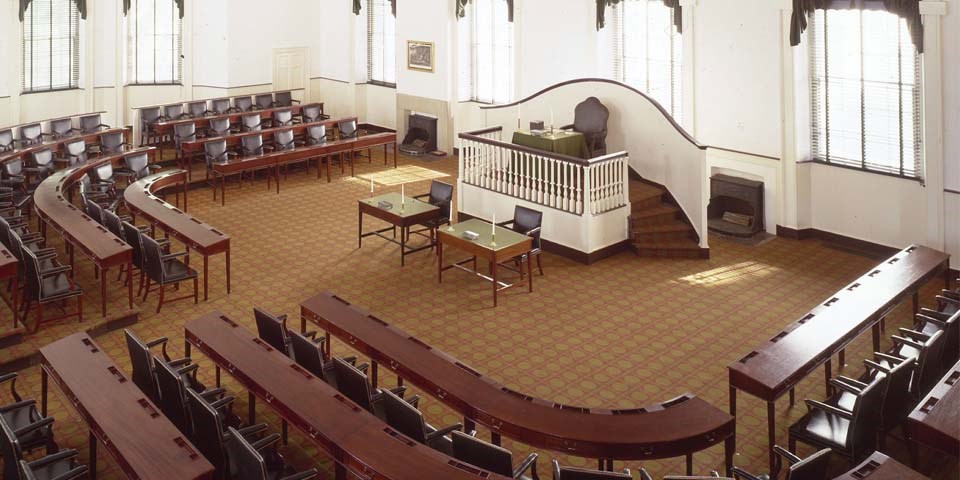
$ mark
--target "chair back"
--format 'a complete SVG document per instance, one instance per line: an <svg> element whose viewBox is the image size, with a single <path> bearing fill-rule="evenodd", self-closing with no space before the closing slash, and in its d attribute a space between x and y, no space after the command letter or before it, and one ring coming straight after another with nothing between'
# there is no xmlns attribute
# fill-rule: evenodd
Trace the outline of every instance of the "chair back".
<svg viewBox="0 0 960 480"><path fill-rule="evenodd" d="M138 268L143 268L143 263L142 244L140 238L140 231L133 224L126 222L122 222L124 236L122 237L132 248L133 264Z"/></svg>
<svg viewBox="0 0 960 480"><path fill-rule="evenodd" d="M163 252L161 246L155 239L142 232L140 236L141 240L143 257L145 270L145 274L151 279L156 282L161 283L165 277L165 271L164 264L162 260Z"/></svg>
<svg viewBox="0 0 960 480"><path fill-rule="evenodd" d="M258 307L254 307L254 314L259 338L265 341L272 347L285 355L290 356L290 351L288 347L286 320L273 315L266 311Z"/></svg>
<svg viewBox="0 0 960 480"><path fill-rule="evenodd" d="M193 430L193 439L196 446L204 456L219 470L227 473L226 458L224 447L224 437L223 426L220 413L196 392L190 388L186 388L186 395L189 415ZM224 477L229 477L225 473Z"/></svg>
<svg viewBox="0 0 960 480"><path fill-rule="evenodd" d="M92 133L98 131L102 127L107 127L106 125L102 124L101 115L98 113L89 115L81 116L79 120L81 132L85 134Z"/></svg>
<svg viewBox="0 0 960 480"><path fill-rule="evenodd" d="M442 218L449 218L449 209L452 201L453 193L453 185L435 180L434 179L431 183L428 201L431 205L435 205L440 207L442 215Z"/></svg>
<svg viewBox="0 0 960 480"><path fill-rule="evenodd" d="M259 133L255 135L246 135L241 138L241 146L243 155L248 156L263 154L263 142L262 137Z"/></svg>
<svg viewBox="0 0 960 480"><path fill-rule="evenodd" d="M53 151L49 148L43 148L32 152L32 157L34 165L38 167L47 167L52 165L54 158Z"/></svg>
<svg viewBox="0 0 960 480"><path fill-rule="evenodd" d="M259 94L255 96L255 100L256 106L260 109L267 109L272 107L273 101L273 93L267 93L265 94Z"/></svg>
<svg viewBox="0 0 960 480"><path fill-rule="evenodd" d="M129 155L126 155L123 160L126 168L135 173L136 178L139 179L147 175L148 173L147 165L149 164L149 157L147 153L143 152Z"/></svg>
<svg viewBox="0 0 960 480"><path fill-rule="evenodd" d="M272 117L272 125L275 127L282 127L289 126L293 124L293 114L291 110L281 110L277 111L274 111Z"/></svg>
<svg viewBox="0 0 960 480"><path fill-rule="evenodd" d="M349 120L345 120L338 122L339 139L343 139L354 138L358 135L357 120L355 119L351 119Z"/></svg>
<svg viewBox="0 0 960 480"><path fill-rule="evenodd" d="M13 143L14 138L13 137L12 129L8 128L0 130L0 152L3 152L11 150L14 148Z"/></svg>
<svg viewBox="0 0 960 480"><path fill-rule="evenodd" d="M113 167L111 162L106 162L98 166L90 172L92 179L100 181L112 181L113 177Z"/></svg>
<svg viewBox="0 0 960 480"><path fill-rule="evenodd" d="M180 144L184 142L196 140L196 125L192 122L174 124L174 141L179 149Z"/></svg>
<svg viewBox="0 0 960 480"><path fill-rule="evenodd" d="M311 123L318 122L322 120L322 110L319 104L311 104L303 106L301 112L302 118L304 123Z"/></svg>
<svg viewBox="0 0 960 480"><path fill-rule="evenodd" d="M201 117L205 115L207 111L207 101L197 101L193 102L189 102L187 105L187 115L193 118L197 118Z"/></svg>
<svg viewBox="0 0 960 480"><path fill-rule="evenodd" d="M156 368L157 380L161 400L160 407L165 416L184 434L192 437L188 420L188 414L186 406L185 388L182 375L173 368L166 362L156 358L154 362Z"/></svg>
<svg viewBox="0 0 960 480"><path fill-rule="evenodd" d="M43 295L43 285L40 268L39 261L36 256L32 251L21 244L20 246L21 258L23 262L25 284L24 293L24 298L38 301L42 299ZM19 242L18 236L16 241Z"/></svg>
<svg viewBox="0 0 960 480"><path fill-rule="evenodd" d="M63 138L67 136L71 133L72 127L72 120L69 118L64 118L60 119L56 119L51 121L49 126L51 135L52 133L55 138Z"/></svg>
<svg viewBox="0 0 960 480"><path fill-rule="evenodd" d="M609 117L609 110L595 97L589 97L575 107L574 124L574 130L586 134L604 133L607 129L607 124Z"/></svg>
<svg viewBox="0 0 960 480"><path fill-rule="evenodd" d="M484 441L460 431L452 431L451 435L452 441L452 455L457 459L491 472L509 477L513 477L512 453L508 450Z"/></svg>
<svg viewBox="0 0 960 480"><path fill-rule="evenodd" d="M215 136L224 136L229 134L230 128L230 122L229 118L214 118L209 121L209 128Z"/></svg>
<svg viewBox="0 0 960 480"><path fill-rule="evenodd" d="M40 123L33 123L24 125L19 128L19 135L21 143L25 145L31 145L42 142L41 141L42 128Z"/></svg>
<svg viewBox="0 0 960 480"><path fill-rule="evenodd" d="M89 217L99 224L103 225L103 215L104 209L100 205L93 201L85 198L84 201L84 213Z"/></svg>
<svg viewBox="0 0 960 480"><path fill-rule="evenodd" d="M146 132L149 126L156 122L160 120L161 115L161 111L160 107L150 107L146 108L140 109L140 114L141 132Z"/></svg>
<svg viewBox="0 0 960 480"><path fill-rule="evenodd" d="M420 443L426 443L426 428L422 414L419 410L388 390L383 390L383 402L385 419L388 424L399 432Z"/></svg>
<svg viewBox="0 0 960 480"><path fill-rule="evenodd" d="M204 152L207 165L210 166L214 163L223 162L228 160L227 149L227 144L225 139L218 139L220 140L206 141L204 144Z"/></svg>
<svg viewBox="0 0 960 480"><path fill-rule="evenodd" d="M21 157L17 157L13 159L4 162L2 166L4 175L9 177L21 175L23 170L23 163Z"/></svg>
<svg viewBox="0 0 960 480"><path fill-rule="evenodd" d="M348 363L339 358L333 357L334 372L336 379L337 389L360 407L372 413L373 411L373 406L371 402L371 389L365 374Z"/></svg>
<svg viewBox="0 0 960 480"><path fill-rule="evenodd" d="M240 96L233 99L234 108L242 112L246 112L251 110L253 106L252 100L250 96Z"/></svg>
<svg viewBox="0 0 960 480"><path fill-rule="evenodd" d="M321 145L327 142L325 125L315 125L307 127L305 134L306 145Z"/></svg>
<svg viewBox="0 0 960 480"><path fill-rule="evenodd" d="M14 253L18 260L20 259L20 253L18 248L16 251L13 250L10 235L13 231L10 225L4 217L0 216L0 242L9 250Z"/></svg>
<svg viewBox="0 0 960 480"><path fill-rule="evenodd" d="M70 160L71 165L78 163L85 163L87 160L87 153L86 144L83 139L77 139L66 144L66 150L69 156L74 157Z"/></svg>
<svg viewBox="0 0 960 480"><path fill-rule="evenodd" d="M292 92L288 91L282 91L274 94L274 103L278 106L291 106L293 102L292 96Z"/></svg>
<svg viewBox="0 0 960 480"><path fill-rule="evenodd" d="M908 415L913 406L913 402L910 393L911 378L914 372L916 359L908 358L892 367L890 373L886 374L886 383L884 389L881 418L881 425L888 429L901 423Z"/></svg>
<svg viewBox="0 0 960 480"><path fill-rule="evenodd" d="M940 331L932 333L926 341L917 358L917 365L913 377L911 388L914 397L918 399L924 397L929 390L936 384L941 377L940 367L946 341L945 336L945 331Z"/></svg>
<svg viewBox="0 0 960 480"><path fill-rule="evenodd" d="M815 453L790 466L786 475L785 480L822 480L827 478L827 469L829 465L831 449L827 448Z"/></svg>
<svg viewBox="0 0 960 480"><path fill-rule="evenodd" d="M554 473L553 480L627 480L632 479L629 473L624 473L584 469L573 467L562 467L554 460L553 466Z"/></svg>
<svg viewBox="0 0 960 480"><path fill-rule="evenodd" d="M952 365L956 360L960 351L960 310L956 310L944 323L946 324L943 329L945 336L943 358L944 361Z"/></svg>
<svg viewBox="0 0 960 480"><path fill-rule="evenodd" d="M183 104L171 104L163 107L164 112L164 116L165 116L171 119L176 119L181 118L184 114L184 109Z"/></svg>
<svg viewBox="0 0 960 480"><path fill-rule="evenodd" d="M855 457L861 452L873 450L876 444L876 434L881 414L886 378L878 376L871 381L857 396L856 400L851 410L852 416L847 432L846 445Z"/></svg>
<svg viewBox="0 0 960 480"><path fill-rule="evenodd" d="M119 153L123 150L124 139L123 132L116 131L102 134L100 137L101 151L103 155Z"/></svg>
<svg viewBox="0 0 960 480"><path fill-rule="evenodd" d="M282 151L283 150L291 150L295 148L294 134L292 130L288 129L287 130L275 131L274 134L274 142L276 150Z"/></svg>
<svg viewBox="0 0 960 480"><path fill-rule="evenodd" d="M132 366L132 373L131 377L133 381L148 398L156 405L160 405L160 393L156 375L154 358L147 345L136 335L128 329L124 329L126 343Z"/></svg>
<svg viewBox="0 0 960 480"><path fill-rule="evenodd" d="M230 100L227 98L217 99L211 100L211 111L218 115L226 113L230 108Z"/></svg>
<svg viewBox="0 0 960 480"><path fill-rule="evenodd" d="M268 478L266 463L264 459L256 449L244 438L242 434L233 427L229 427L228 432L229 433L226 445L227 454L232 464L236 466L236 476L231 478L235 480L267 480Z"/></svg>
<svg viewBox="0 0 960 480"><path fill-rule="evenodd" d="M103 225L114 235L122 240L126 237L123 228L122 221L117 214L108 210L103 210L102 213Z"/></svg>
<svg viewBox="0 0 960 480"><path fill-rule="evenodd" d="M289 331L292 355L296 363L303 367L312 374L331 383L326 377L323 368L325 364L322 351L319 346L310 339L295 331Z"/></svg>
<svg viewBox="0 0 960 480"><path fill-rule="evenodd" d="M8 424L4 416L0 415L0 454L2 454L3 464L3 479L20 480L21 478L20 461L22 457L22 451L17 437L13 430Z"/></svg>
<svg viewBox="0 0 960 480"><path fill-rule="evenodd" d="M244 131L260 131L262 122L261 123L261 118L259 113L254 113L250 114L244 115L241 118L241 129Z"/></svg>

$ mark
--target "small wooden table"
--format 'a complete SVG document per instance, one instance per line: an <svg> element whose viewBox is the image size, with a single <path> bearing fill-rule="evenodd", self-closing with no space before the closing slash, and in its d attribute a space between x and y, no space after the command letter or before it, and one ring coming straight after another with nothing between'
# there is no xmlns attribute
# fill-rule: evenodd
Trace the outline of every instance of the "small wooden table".
<svg viewBox="0 0 960 480"><path fill-rule="evenodd" d="M406 246L410 236L410 227L439 217L440 207L412 198L402 196L398 193L387 193L378 196L358 201L358 248L362 248L362 239L369 236L376 236L400 246L401 260L401 266L405 266L405 255L432 248L436 243L432 237L427 245L415 247ZM392 226L364 233L363 228L363 215L366 214L391 224ZM400 241L396 240L396 227L400 227ZM383 235L389 231L393 231L393 236ZM385 204L382 208L381 201Z"/></svg>
<svg viewBox="0 0 960 480"><path fill-rule="evenodd" d="M834 480L927 480L928 477L924 476L919 473L879 452L875 452L855 468L835 478Z"/></svg>
<svg viewBox="0 0 960 480"><path fill-rule="evenodd" d="M534 135L530 130L518 130L514 132L512 139L513 144L530 147L539 150L571 156L572 157L586 159L590 157L585 138L582 133L569 130L554 129L552 133L547 131L540 135Z"/></svg>
<svg viewBox="0 0 960 480"><path fill-rule="evenodd" d="M922 443L955 457L960 456L960 362L956 362L949 370L940 381L910 414L905 424L907 435L910 441Z"/></svg>
<svg viewBox="0 0 960 480"><path fill-rule="evenodd" d="M527 274L525 280L522 269L520 271L521 281L510 284L498 280L498 264L505 261L530 252L532 248L532 238L509 229L497 226L495 239L492 234L490 223L479 219L471 219L438 230L438 283L442 283L442 274L444 270L455 268L472 273L492 283L494 306L497 307L497 295L499 291L516 286L526 281L529 287L529 292L533 292L533 279L531 262L526 262ZM443 246L445 244L470 253L472 257L443 266ZM477 257L485 259L489 262L490 276L477 272ZM470 240L462 236L467 231L472 231L480 236L475 240ZM472 270L463 265L469 262L473 263Z"/></svg>

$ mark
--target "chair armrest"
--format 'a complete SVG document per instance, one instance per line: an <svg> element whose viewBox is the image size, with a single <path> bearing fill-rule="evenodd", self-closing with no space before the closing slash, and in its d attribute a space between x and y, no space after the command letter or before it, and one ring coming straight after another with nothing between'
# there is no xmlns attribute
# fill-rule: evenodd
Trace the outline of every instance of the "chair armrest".
<svg viewBox="0 0 960 480"><path fill-rule="evenodd" d="M946 297L944 300L958 302L960 302L960 291L946 290L942 290L939 296Z"/></svg>
<svg viewBox="0 0 960 480"><path fill-rule="evenodd" d="M929 323L937 326L943 328L946 326L946 321L936 318L932 316L928 316L921 313L915 314L915 321L920 321L914 325L918 326L922 326L924 324Z"/></svg>
<svg viewBox="0 0 960 480"><path fill-rule="evenodd" d="M279 478L279 480L308 480L316 478L320 474L316 468L311 469L291 475Z"/></svg>
<svg viewBox="0 0 960 480"><path fill-rule="evenodd" d="M559 127L561 130L568 129L572 129L574 128L574 124L570 124L566 125Z"/></svg>
<svg viewBox="0 0 960 480"><path fill-rule="evenodd" d="M38 260L51 260L57 258L58 256L57 252L52 249L42 249L45 251L42 254L38 252L36 254Z"/></svg>
<svg viewBox="0 0 960 480"><path fill-rule="evenodd" d="M857 389L859 391L867 387L868 384L848 377L842 376L838 376L833 378L839 382L842 382Z"/></svg>
<svg viewBox="0 0 960 480"><path fill-rule="evenodd" d="M0 384L1 384L8 381L15 380L18 376L19 375L15 372L11 372L6 374L0 375Z"/></svg>
<svg viewBox="0 0 960 480"><path fill-rule="evenodd" d="M541 227L536 227L532 229L525 232L525 235L530 236L534 235L535 234L540 233L541 229Z"/></svg>
<svg viewBox="0 0 960 480"><path fill-rule="evenodd" d="M58 266L42 272L40 274L41 277L47 277L61 274L72 270L72 267L65 265L61 265L63 266Z"/></svg>
<svg viewBox="0 0 960 480"><path fill-rule="evenodd" d="M22 427L14 431L14 434L19 437L25 434L50 425L54 423L54 417L45 417L38 421Z"/></svg>
<svg viewBox="0 0 960 480"><path fill-rule="evenodd" d="M287 320L288 319L288 315L286 314L281 314L276 316L276 318L282 322Z"/></svg>
<svg viewBox="0 0 960 480"><path fill-rule="evenodd" d="M418 199L424 198L428 198L430 194L428 193L424 193L426 194L421 194L412 196L411 198Z"/></svg>
<svg viewBox="0 0 960 480"><path fill-rule="evenodd" d="M828 404L818 401L809 399L805 399L805 402L809 410L816 409L850 420L854 418L852 413Z"/></svg>
<svg viewBox="0 0 960 480"><path fill-rule="evenodd" d="M511 219L505 221L499 222L495 225L502 227L507 227L508 225L512 225L514 222L515 221Z"/></svg>
<svg viewBox="0 0 960 480"><path fill-rule="evenodd" d="M203 398L209 401L211 401L210 399L226 393L226 389L217 387L219 388L213 388L205 390L198 394Z"/></svg>
<svg viewBox="0 0 960 480"><path fill-rule="evenodd" d="M189 256L189 252L185 251L181 251L179 252L171 253L163 255L161 258L163 260L168 260L177 258L181 257L185 257Z"/></svg>
<svg viewBox="0 0 960 480"><path fill-rule="evenodd" d="M18 400L13 403L6 405L0 406L0 413L11 411L37 404L35 399L29 399L27 400Z"/></svg>
<svg viewBox="0 0 960 480"><path fill-rule="evenodd" d="M177 373L182 375L185 374L193 373L197 371L199 367L199 364L189 364L187 365L182 367L178 369L177 368ZM201 396L203 395L202 393Z"/></svg>
<svg viewBox="0 0 960 480"><path fill-rule="evenodd" d="M231 404L236 398L232 396L227 396L211 402L210 403L211 408L218 409Z"/></svg>
<svg viewBox="0 0 960 480"><path fill-rule="evenodd" d="M412 396L405 399L407 403L415 408L418 408L420 397L419 395L412 395Z"/></svg>
<svg viewBox="0 0 960 480"><path fill-rule="evenodd" d="M71 449L65 449L57 453L50 455L41 458L27 463L28 466L34 469L42 467L55 462L72 458L78 456L78 451Z"/></svg>
<svg viewBox="0 0 960 480"><path fill-rule="evenodd" d="M268 429L268 425L264 423L260 423L242 428L237 430L239 433L245 437L252 434L260 433ZM226 398L232 398L231 396Z"/></svg>
<svg viewBox="0 0 960 480"><path fill-rule="evenodd" d="M743 469L734 466L730 469L736 480L762 480L761 478L743 470Z"/></svg>
<svg viewBox="0 0 960 480"><path fill-rule="evenodd" d="M916 317L925 317L934 318L943 321L949 320L951 316L945 313L935 310L927 308L921 308L920 313L917 314Z"/></svg>
<svg viewBox="0 0 960 480"><path fill-rule="evenodd" d="M875 358L882 360L888 361L892 363L899 363L905 360L904 358L886 353L876 352L874 354Z"/></svg>
<svg viewBox="0 0 960 480"><path fill-rule="evenodd" d="M891 369L879 363L869 359L865 359L864 362L865 367L869 370L875 370L887 374L891 373ZM865 388L865 383L863 387L860 388Z"/></svg>
<svg viewBox="0 0 960 480"><path fill-rule="evenodd" d="M89 467L86 465L77 465L67 472L58 475L49 480L70 480L86 478L88 473Z"/></svg>
<svg viewBox="0 0 960 480"><path fill-rule="evenodd" d="M892 335L891 338L894 342L898 344L910 346L914 348L920 349L924 348L924 345L909 338L907 338L897 335Z"/></svg>
<svg viewBox="0 0 960 480"><path fill-rule="evenodd" d="M257 441L252 443L253 448L258 451L277 443L281 438L278 433L273 433Z"/></svg>
<svg viewBox="0 0 960 480"><path fill-rule="evenodd" d="M929 340L930 336L922 332L915 330L901 327L897 329L902 335L906 337L916 341L923 342Z"/></svg>
<svg viewBox="0 0 960 480"><path fill-rule="evenodd" d="M538 453L530 453L521 463L514 468L513 473L513 478L516 479L520 478L528 469L531 469L531 478L537 478L536 469L536 461L538 457Z"/></svg>
<svg viewBox="0 0 960 480"><path fill-rule="evenodd" d="M446 435L454 431L461 431L464 426L460 423L456 423L430 433L426 435L426 440L429 441Z"/></svg>

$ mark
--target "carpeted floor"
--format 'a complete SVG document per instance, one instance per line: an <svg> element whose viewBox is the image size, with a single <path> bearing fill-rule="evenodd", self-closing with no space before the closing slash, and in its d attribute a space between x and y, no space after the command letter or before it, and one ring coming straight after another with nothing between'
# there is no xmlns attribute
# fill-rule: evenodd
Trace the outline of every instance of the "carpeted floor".
<svg viewBox="0 0 960 480"><path fill-rule="evenodd" d="M173 353L183 352L183 321L219 309L252 330L254 305L297 319L299 302L321 290L331 290L353 303L369 307L381 317L516 390L563 403L593 407L626 408L665 400L690 391L727 410L727 366L878 261L831 249L815 241L794 241L778 238L753 246L712 238L710 260L659 260L621 254L588 267L551 254L544 254L545 276L536 278L535 292L507 291L494 310L488 285L462 273L449 273L441 286L436 283L436 257L426 251L413 255L401 269L397 247L377 239L365 239L362 249L356 249L356 200L369 196L370 174L377 183L377 192L398 191L404 181L407 194L427 192L430 177L454 183L457 167L455 157L425 162L401 157L401 170L385 169L377 155L372 164L358 163L357 178L339 177L330 184L299 172L282 182L280 195L267 190L265 181L228 186L227 206L214 203L210 189L191 190L189 212L231 236L233 291L227 296L222 256L210 257L210 300L196 305L187 300L171 304L155 315L156 297L151 294L134 329L141 338L169 337ZM0 363L33 351L52 340L99 323L99 289L89 260L77 259L77 280L85 289L86 321L47 325L20 345L0 350ZM766 423L764 403L741 393L738 404L736 464L759 473L765 470ZM86 459L87 430L54 389L49 398L59 444L79 450ZM284 455L300 467L318 466L329 474L330 461L294 430ZM919 469L940 479L957 479L957 461L925 451ZM97 337L97 342L127 372L131 371L121 331ZM616 468L645 466L655 477L683 472L683 458L644 462L616 462ZM445 425L462 419L428 395L420 404L432 424ZM785 399L777 404L778 441L785 446L787 426L805 411L802 401L790 409ZM839 372L855 377L862 370L859 359L870 353L868 334L847 349L848 365ZM694 456L697 474L723 468L723 446L717 446ZM39 398L40 372L35 366L21 370L17 388L26 398ZM549 459L557 458L564 464L595 467L596 461L540 451L540 478L549 478ZM797 387L797 398L823 398L822 376L813 375ZM902 306L888 320L883 347L890 345L888 334L909 323L909 306ZM119 472L104 452L100 456L101 479L118 478ZM225 374L224 386L237 396L237 411L246 411L243 391ZM118 284L111 296L112 311L124 310L127 297ZM941 282L938 278L923 290L922 303L929 306ZM504 446L520 458L531 450L504 437ZM258 405L259 418L280 429L276 415ZM891 440L891 455L907 463L906 448ZM213 367L200 357L201 377L212 381ZM334 340L334 354L349 354L345 345ZM844 471L847 463L836 457L833 470ZM0 393L0 404L10 401L5 391ZM812 451L801 446L801 456Z"/></svg>

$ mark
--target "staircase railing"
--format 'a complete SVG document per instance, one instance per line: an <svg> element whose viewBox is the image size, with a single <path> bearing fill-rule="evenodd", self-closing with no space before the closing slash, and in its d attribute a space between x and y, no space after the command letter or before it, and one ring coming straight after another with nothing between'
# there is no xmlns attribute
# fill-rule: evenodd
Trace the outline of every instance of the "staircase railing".
<svg viewBox="0 0 960 480"><path fill-rule="evenodd" d="M459 177L463 183L577 215L589 214L597 216L629 204L628 152L618 152L591 159L583 159L534 149L501 141L502 127L493 127L460 134Z"/></svg>

